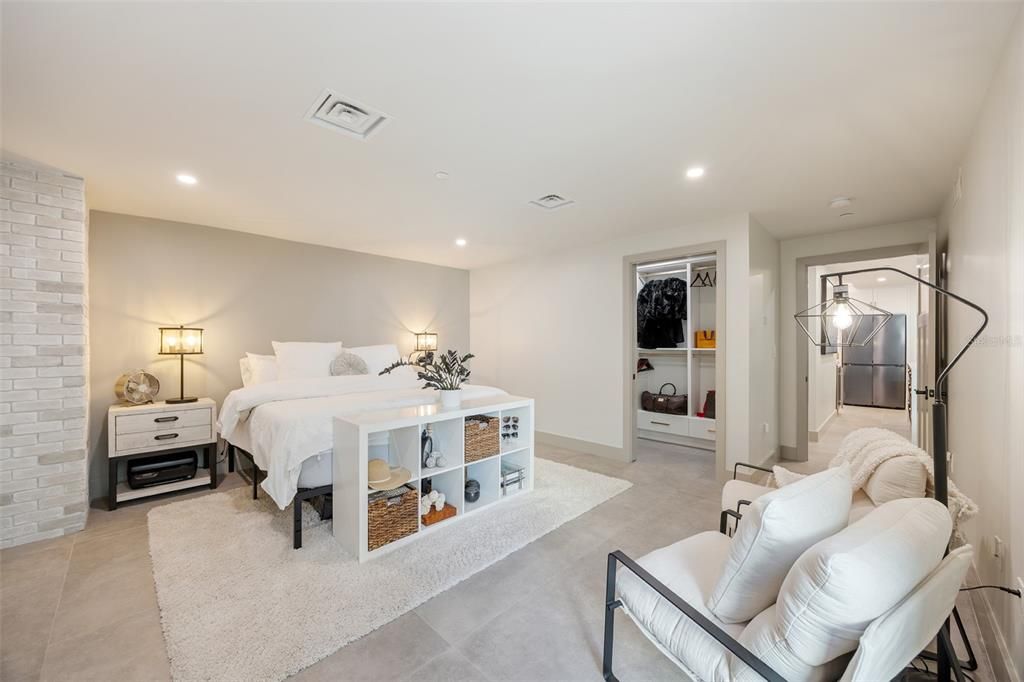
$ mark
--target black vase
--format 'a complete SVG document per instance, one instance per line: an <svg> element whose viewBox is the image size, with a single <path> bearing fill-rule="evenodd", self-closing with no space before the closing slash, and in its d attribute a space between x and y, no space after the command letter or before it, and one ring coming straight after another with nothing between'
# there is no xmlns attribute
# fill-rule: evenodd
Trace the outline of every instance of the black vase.
<svg viewBox="0 0 1024 682"><path fill-rule="evenodd" d="M471 503L476 502L480 496L480 487L479 482L473 479L466 480L465 489L465 500Z"/></svg>

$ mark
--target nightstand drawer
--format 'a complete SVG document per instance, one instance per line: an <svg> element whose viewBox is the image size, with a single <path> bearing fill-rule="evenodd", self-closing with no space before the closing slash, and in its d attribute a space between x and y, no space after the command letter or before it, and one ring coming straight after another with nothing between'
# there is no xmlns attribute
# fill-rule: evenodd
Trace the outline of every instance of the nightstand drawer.
<svg viewBox="0 0 1024 682"><path fill-rule="evenodd" d="M191 409L156 412L134 415L120 415L115 418L115 426L118 437L128 434L154 431L173 430L196 426L209 426L213 422L212 409L208 408Z"/></svg>
<svg viewBox="0 0 1024 682"><path fill-rule="evenodd" d="M155 450L161 448L182 447L192 444L201 444L208 443L213 439L212 424L207 425L136 433L116 433L116 451L121 452L137 450L147 448Z"/></svg>

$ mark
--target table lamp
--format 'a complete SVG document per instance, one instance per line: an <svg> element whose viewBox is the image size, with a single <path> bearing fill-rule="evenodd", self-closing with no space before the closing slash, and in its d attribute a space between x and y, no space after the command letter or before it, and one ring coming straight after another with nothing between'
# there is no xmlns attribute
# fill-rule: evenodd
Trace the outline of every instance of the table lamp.
<svg viewBox="0 0 1024 682"><path fill-rule="evenodd" d="M187 328L179 325L178 327L160 327L160 355L179 355L180 367L180 397L167 399L166 403L173 404L194 402L199 399L194 396L184 396L184 355L203 354L203 328Z"/></svg>

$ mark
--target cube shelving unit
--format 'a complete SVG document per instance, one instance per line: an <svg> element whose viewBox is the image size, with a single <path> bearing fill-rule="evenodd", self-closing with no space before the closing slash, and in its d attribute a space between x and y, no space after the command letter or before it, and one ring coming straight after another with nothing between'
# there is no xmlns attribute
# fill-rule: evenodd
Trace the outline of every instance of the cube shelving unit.
<svg viewBox="0 0 1024 682"><path fill-rule="evenodd" d="M534 483L534 403L532 399L504 395L463 401L459 408L444 408L438 403L427 405L368 412L334 419L333 530L336 540L362 563L425 537L433 532L453 525L466 516L491 510L502 513L495 505L532 491ZM374 458L387 458L391 467L405 467L413 475L408 483L419 491L422 479L430 478L433 488L445 494L448 503L457 509L454 517L426 526L420 518L416 532L371 551L368 547L367 507L373 490L367 486L368 461ZM483 414L499 418L499 434L505 417L518 417L518 438L500 439L494 453L470 463L465 461L464 438L466 417ZM447 460L444 467L424 468L421 463L421 435L427 424L431 426L435 452L441 452ZM501 489L502 462L524 469L523 484ZM481 488L480 498L472 503L465 501L464 490L467 479L477 479Z"/></svg>

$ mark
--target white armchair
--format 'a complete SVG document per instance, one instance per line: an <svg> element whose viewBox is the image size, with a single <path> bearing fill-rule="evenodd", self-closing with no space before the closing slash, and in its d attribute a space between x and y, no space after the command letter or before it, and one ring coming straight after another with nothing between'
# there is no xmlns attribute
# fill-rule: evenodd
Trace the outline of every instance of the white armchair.
<svg viewBox="0 0 1024 682"><path fill-rule="evenodd" d="M958 679L963 679L943 625L950 612L970 561L971 547L962 547L942 559L952 522L944 506L929 498L898 500L881 505L848 527L849 499L835 503L837 487L849 484L849 472L844 471L829 470L759 497L747 510L734 538L715 532L705 532L657 550L635 561L618 551L608 556L603 677L613 681L614 611L621 607L657 648L694 680L725 682L756 679L801 681L893 679L935 636L952 660Z"/></svg>

